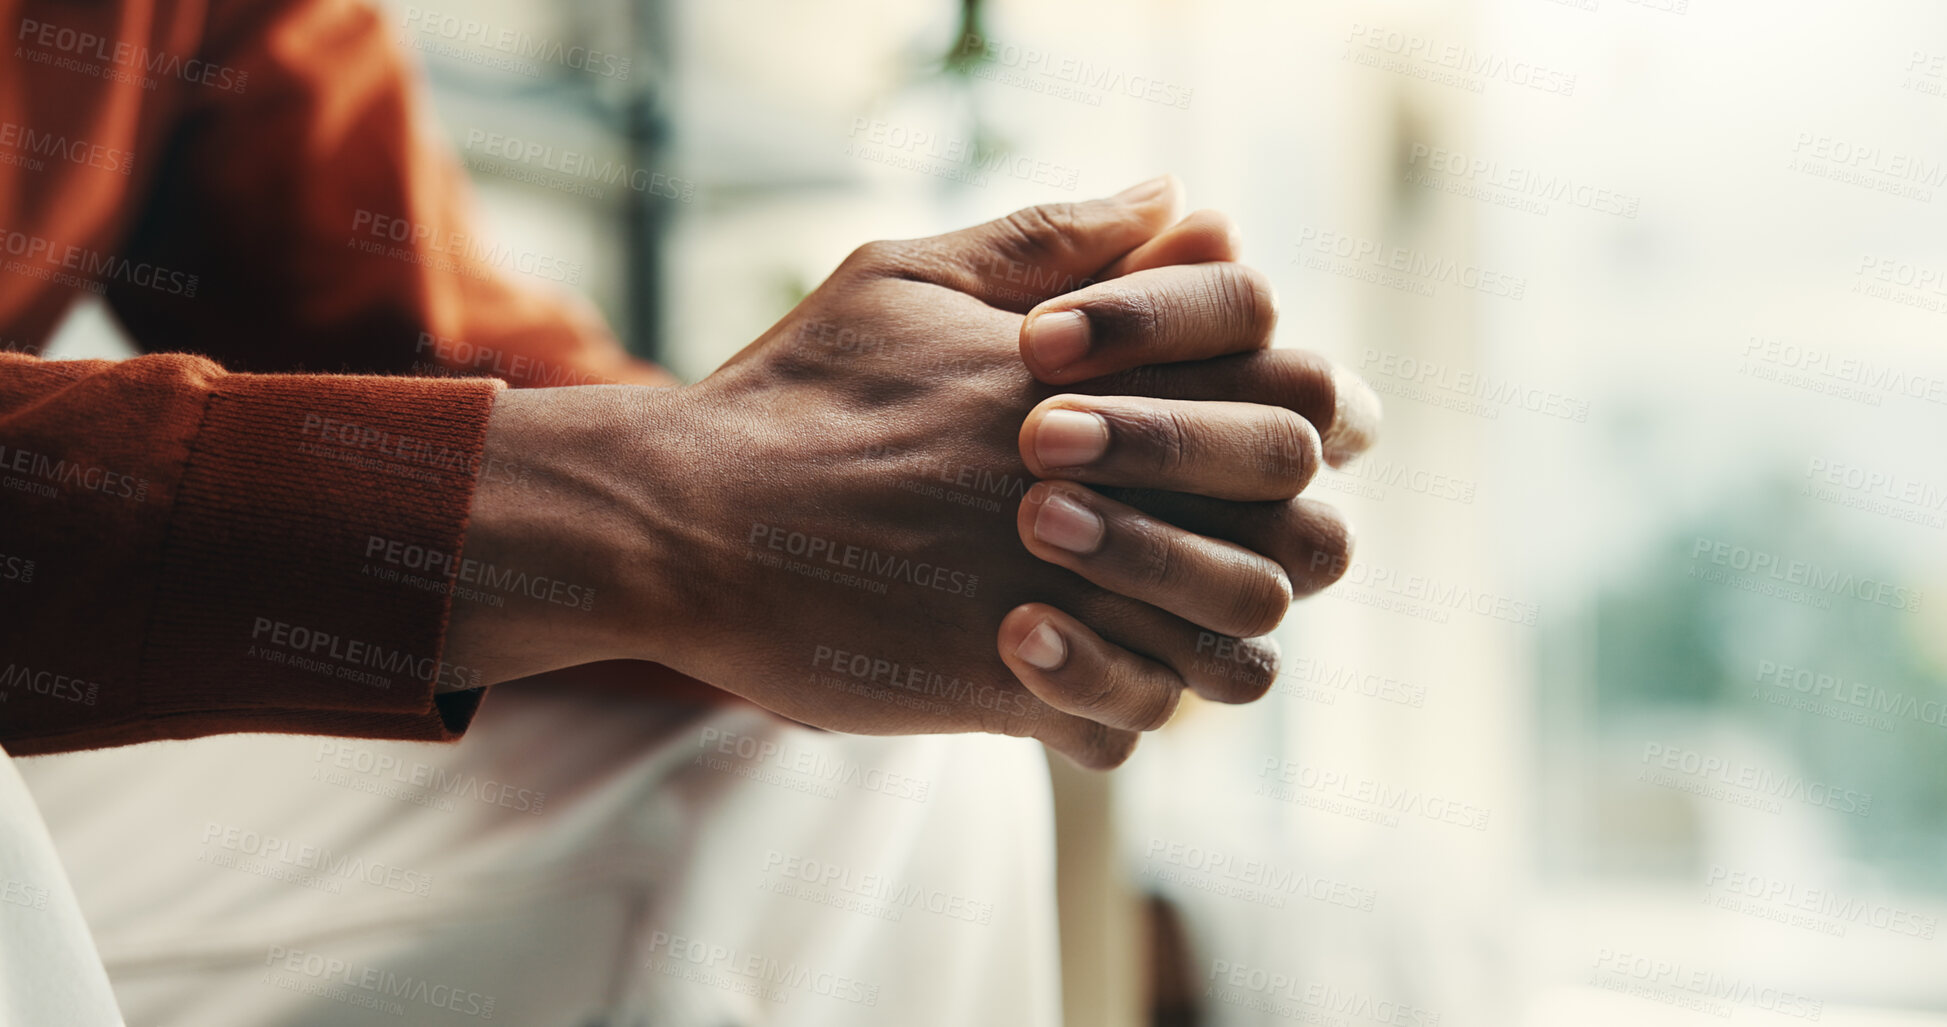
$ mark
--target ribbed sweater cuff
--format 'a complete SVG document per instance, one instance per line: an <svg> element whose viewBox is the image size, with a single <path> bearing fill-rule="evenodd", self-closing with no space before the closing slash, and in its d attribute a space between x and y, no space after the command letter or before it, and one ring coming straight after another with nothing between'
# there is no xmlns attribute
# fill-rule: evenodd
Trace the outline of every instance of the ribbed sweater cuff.
<svg viewBox="0 0 1947 1027"><path fill-rule="evenodd" d="M481 696L477 690L435 696L436 683L476 684L477 672L442 659L454 566L463 538L497 380L231 374L216 379L182 479L165 542L161 580L141 662L147 717L163 737L191 737L216 731L269 730L450 741L466 728ZM370 554L402 551L430 554L416 573Z"/></svg>

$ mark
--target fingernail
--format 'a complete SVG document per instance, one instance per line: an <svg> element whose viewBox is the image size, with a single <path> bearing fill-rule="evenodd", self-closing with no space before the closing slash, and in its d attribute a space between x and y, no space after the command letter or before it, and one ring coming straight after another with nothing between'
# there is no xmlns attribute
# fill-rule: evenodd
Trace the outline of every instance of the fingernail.
<svg viewBox="0 0 1947 1027"><path fill-rule="evenodd" d="M1045 499L1037 512L1033 529L1036 538L1044 543L1079 554L1091 553L1100 545L1104 532L1104 523L1098 514L1064 495L1056 494Z"/></svg>
<svg viewBox="0 0 1947 1027"><path fill-rule="evenodd" d="M1066 661L1067 649L1065 641L1048 620L1044 620L1025 637L1014 652L1017 657L1039 669L1049 671L1057 669Z"/></svg>
<svg viewBox="0 0 1947 1027"><path fill-rule="evenodd" d="M1052 409L1042 416L1035 433L1035 454L1044 468L1065 468L1082 466L1094 462L1104 454L1110 441L1107 422L1097 414L1067 409Z"/></svg>
<svg viewBox="0 0 1947 1027"><path fill-rule="evenodd" d="M1036 316L1027 323L1027 343L1036 363L1044 372L1057 372L1065 369L1083 357L1089 349L1089 320L1083 312L1070 310L1053 312Z"/></svg>
<svg viewBox="0 0 1947 1027"><path fill-rule="evenodd" d="M1374 440L1374 431L1381 420L1383 411L1379 398L1369 385L1354 373L1335 365L1332 374L1335 397L1335 409L1332 423L1321 439L1324 458L1331 465L1338 468L1371 446Z"/></svg>
<svg viewBox="0 0 1947 1027"><path fill-rule="evenodd" d="M1164 174L1130 187L1114 195L1111 199L1120 203L1134 205L1155 199L1168 188L1170 175Z"/></svg>

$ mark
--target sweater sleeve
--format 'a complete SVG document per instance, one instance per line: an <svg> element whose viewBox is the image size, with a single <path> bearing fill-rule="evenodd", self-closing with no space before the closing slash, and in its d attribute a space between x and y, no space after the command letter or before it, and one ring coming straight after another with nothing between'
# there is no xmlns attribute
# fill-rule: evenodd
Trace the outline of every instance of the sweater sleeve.
<svg viewBox="0 0 1947 1027"><path fill-rule="evenodd" d="M475 672L443 661L441 649L456 565L497 380L229 373L201 356L152 355L121 362L49 361L0 353L0 678L0 744L16 756L243 730L447 741L466 728L481 691L438 692L438 685L472 685ZM371 555L417 553L409 562Z"/></svg>
<svg viewBox="0 0 1947 1027"><path fill-rule="evenodd" d="M149 351L188 350L213 358L230 370L495 376L517 387L676 383L661 369L628 356L578 290L588 285L582 259L545 243L514 245L497 238L476 215L469 181L432 116L414 68L395 42L402 29L363 0L214 0L194 34L162 48L192 50L211 67L233 69L248 88L182 87L153 101L153 119L166 138L120 254L137 264L195 273L194 287L167 289L109 280L106 299L138 345Z"/></svg>

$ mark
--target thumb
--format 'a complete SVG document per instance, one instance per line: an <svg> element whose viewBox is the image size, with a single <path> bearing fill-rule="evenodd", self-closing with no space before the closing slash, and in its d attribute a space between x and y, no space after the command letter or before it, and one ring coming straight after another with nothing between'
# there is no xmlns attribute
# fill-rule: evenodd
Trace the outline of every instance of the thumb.
<svg viewBox="0 0 1947 1027"><path fill-rule="evenodd" d="M1047 204L1026 208L994 221L927 240L944 259L948 280L941 282L1003 309L1023 313L1046 299L1084 287L1118 259L1150 240L1179 219L1182 188L1174 176L1164 174L1108 198L1075 203Z"/></svg>

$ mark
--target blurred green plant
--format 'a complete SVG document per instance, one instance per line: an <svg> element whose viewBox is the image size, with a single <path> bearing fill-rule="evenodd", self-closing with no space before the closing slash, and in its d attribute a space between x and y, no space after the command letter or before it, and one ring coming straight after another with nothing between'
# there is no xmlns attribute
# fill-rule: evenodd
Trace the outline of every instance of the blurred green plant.
<svg viewBox="0 0 1947 1027"><path fill-rule="evenodd" d="M1543 760L1557 777L1596 791L1575 801L1598 803L1622 783L1612 779L1616 768L1596 766L1607 741L1657 719L1741 727L1788 754L1794 765L1777 769L1872 795L1868 816L1829 815L1849 856L1885 874L1884 885L1947 893L1947 683L1921 636L1929 621L1918 614L1836 594L1823 609L1728 586L1690 573L1714 565L1693 556L1701 541L1723 541L1864 577L1924 587L1911 567L1894 572L1861 538L1860 515L1810 499L1791 478L1779 475L1670 534L1623 579L1605 583L1581 614L1544 626L1541 645L1543 725L1580 724L1582 738L1543 740ZM1867 686L1865 706L1760 679L1762 669L1800 668ZM1685 865L1684 853L1641 851L1633 853L1588 853L1582 863L1609 867ZM1670 835L1602 832L1601 844L1669 845ZM1872 727L1775 700L1806 700L1871 717ZM1601 829L1599 812L1582 827Z"/></svg>

